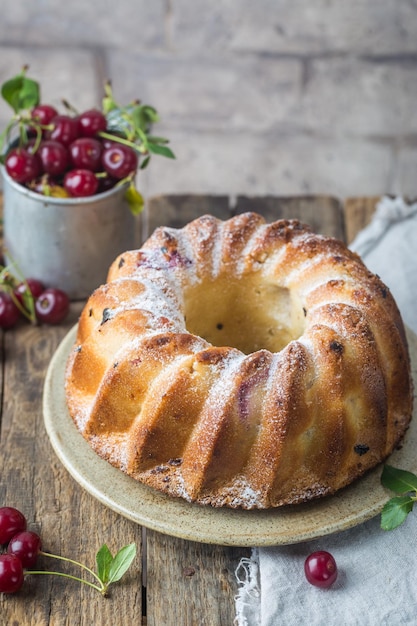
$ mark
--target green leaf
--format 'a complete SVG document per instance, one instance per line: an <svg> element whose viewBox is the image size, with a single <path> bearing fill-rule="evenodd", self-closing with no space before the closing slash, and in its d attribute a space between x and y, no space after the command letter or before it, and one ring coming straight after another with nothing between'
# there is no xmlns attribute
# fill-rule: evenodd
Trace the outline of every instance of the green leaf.
<svg viewBox="0 0 417 626"><path fill-rule="evenodd" d="M166 146L162 146L148 141L147 147L150 152L167 157L168 158L174 159L176 158L174 154L171 149Z"/></svg>
<svg viewBox="0 0 417 626"><path fill-rule="evenodd" d="M109 585L121 579L122 576L124 575L131 565L133 561L136 556L136 545L133 543L123 547L115 556L112 561L109 568L108 577L108 581Z"/></svg>
<svg viewBox="0 0 417 626"><path fill-rule="evenodd" d="M414 504L414 499L410 496L397 496L388 501L383 508L381 515L381 528L384 530L392 530L402 524L412 509Z"/></svg>
<svg viewBox="0 0 417 626"><path fill-rule="evenodd" d="M149 141L156 144L168 144L169 142L169 140L165 138L161 137L153 136L149 135L148 137L148 141Z"/></svg>
<svg viewBox="0 0 417 626"><path fill-rule="evenodd" d="M159 115L154 107L153 107L149 105L142 105L143 109L147 119L150 124L158 122L160 119Z"/></svg>
<svg viewBox="0 0 417 626"><path fill-rule="evenodd" d="M19 75L10 79L3 84L1 88L1 94L4 100L12 107L15 112L18 112L19 94L23 84L23 75Z"/></svg>
<svg viewBox="0 0 417 626"><path fill-rule="evenodd" d="M35 81L26 77L25 77L23 81L23 85L19 95L20 109L28 109L32 108L38 104L40 100L40 93L39 84Z"/></svg>
<svg viewBox="0 0 417 626"><path fill-rule="evenodd" d="M105 543L97 553L96 557L97 569L97 573L101 581L105 584L109 581L109 572L113 557L107 545Z"/></svg>
<svg viewBox="0 0 417 626"><path fill-rule="evenodd" d="M381 482L383 486L399 494L404 494L413 491L417 491L417 476L410 472L403 470L397 469L389 465L385 465L381 477Z"/></svg>
<svg viewBox="0 0 417 626"><path fill-rule="evenodd" d="M129 186L125 193L125 198L129 205L129 207L133 215L137 215L141 213L144 207L144 198L136 188L133 181Z"/></svg>
<svg viewBox="0 0 417 626"><path fill-rule="evenodd" d="M31 108L39 103L40 95L39 84L35 81L26 77L23 71L22 73L10 79L3 84L1 90L1 94L3 98L13 109L17 113L21 110Z"/></svg>
<svg viewBox="0 0 417 626"><path fill-rule="evenodd" d="M149 154L146 158L142 160L140 164L140 168L141 170L145 169L148 165L150 161L151 158Z"/></svg>

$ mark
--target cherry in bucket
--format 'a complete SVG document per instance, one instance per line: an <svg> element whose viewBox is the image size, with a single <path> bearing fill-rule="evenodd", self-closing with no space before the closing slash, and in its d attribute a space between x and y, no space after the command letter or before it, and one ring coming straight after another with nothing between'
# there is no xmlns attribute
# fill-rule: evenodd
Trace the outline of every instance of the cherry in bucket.
<svg viewBox="0 0 417 626"><path fill-rule="evenodd" d="M121 106L114 100L110 82L105 83L102 111L92 108L79 112L63 99L66 112L61 114L54 106L40 100L40 85L26 76L27 66L21 73L3 84L1 92L5 100L14 109L14 115L4 131L0 136L0 160L5 166L5 170L14 181L37 193L61 198L70 197L81 198L95 195L119 185L126 185L126 199L133 214L139 213L143 207L143 198L134 185L137 171L147 166L153 154L175 159L166 139L150 134L152 125L160 119L154 108L135 100L126 106ZM20 137L6 151L3 145L14 134ZM139 155L144 157L140 162Z"/></svg>

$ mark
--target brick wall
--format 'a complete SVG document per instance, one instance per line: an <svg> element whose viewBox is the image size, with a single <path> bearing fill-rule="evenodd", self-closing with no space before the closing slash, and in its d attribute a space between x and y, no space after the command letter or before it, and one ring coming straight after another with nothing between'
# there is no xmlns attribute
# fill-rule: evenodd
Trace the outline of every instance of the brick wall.
<svg viewBox="0 0 417 626"><path fill-rule="evenodd" d="M219 0L210 4L207 0L72 0L64 3L60 0L2 0L0 26L0 81L16 73L25 62L31 65L30 74L42 83L44 100L57 105L63 96L80 109L99 104L103 79L111 77L117 97L124 103L137 97L156 106L163 120L157 127L158 134L169 136L178 161L154 158L150 168L141 174L141 186L146 195L169 192L272 194L327 193L345 197L351 195L393 193L417 196L417 0L255 0ZM3 102L0 106L0 123L3 128L10 113Z"/></svg>

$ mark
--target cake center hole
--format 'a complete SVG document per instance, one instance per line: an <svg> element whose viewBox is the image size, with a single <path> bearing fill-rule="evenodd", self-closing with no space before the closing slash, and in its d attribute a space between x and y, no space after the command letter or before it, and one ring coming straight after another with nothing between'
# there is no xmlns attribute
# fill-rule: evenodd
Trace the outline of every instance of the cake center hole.
<svg viewBox="0 0 417 626"><path fill-rule="evenodd" d="M230 280L230 278L218 278L212 281L205 281L188 289L185 295L185 315L187 331L203 338L215 346L225 346L234 347L248 354L264 348L272 352L278 352L291 341L299 337L303 332L305 319L302 307L293 302L289 290L274 284L261 281L259 275L250 275L239 280Z"/></svg>

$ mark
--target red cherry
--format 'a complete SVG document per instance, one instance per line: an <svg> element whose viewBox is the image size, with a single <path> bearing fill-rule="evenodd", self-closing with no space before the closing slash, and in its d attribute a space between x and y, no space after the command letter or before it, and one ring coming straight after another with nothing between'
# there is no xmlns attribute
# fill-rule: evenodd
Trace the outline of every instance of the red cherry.
<svg viewBox="0 0 417 626"><path fill-rule="evenodd" d="M111 189L117 184L118 180L107 175L106 176L99 178L99 186L97 194L98 193L102 193L107 191Z"/></svg>
<svg viewBox="0 0 417 626"><path fill-rule="evenodd" d="M111 177L121 180L137 170L138 163L138 157L136 151L128 146L116 143L104 150L102 158L102 163L105 170Z"/></svg>
<svg viewBox="0 0 417 626"><path fill-rule="evenodd" d="M27 521L24 515L20 511L13 507L0 507L0 544L6 544L13 536L19 532L26 530Z"/></svg>
<svg viewBox="0 0 417 626"><path fill-rule="evenodd" d="M53 176L58 176L63 174L68 169L69 163L69 154L65 146L58 141L52 140L46 140L40 143L38 151L39 157L42 163L43 170L44 172Z"/></svg>
<svg viewBox="0 0 417 626"><path fill-rule="evenodd" d="M76 139L69 147L69 150L72 163L75 168L86 169L96 172L100 170L101 166L101 157L103 150L102 144L97 139L86 137Z"/></svg>
<svg viewBox="0 0 417 626"><path fill-rule="evenodd" d="M42 104L34 107L31 112L31 117L39 122L43 126L49 125L53 118L57 116L58 114L57 110L53 106L46 104Z"/></svg>
<svg viewBox="0 0 417 626"><path fill-rule="evenodd" d="M58 324L65 318L69 311L70 305L69 299L66 293L59 289L53 288L48 288L38 298L35 303L35 310L37 319L42 323L53 324Z"/></svg>
<svg viewBox="0 0 417 626"><path fill-rule="evenodd" d="M79 127L77 118L66 115L56 115L51 121L53 128L46 133L47 138L55 140L68 147L79 135Z"/></svg>
<svg viewBox="0 0 417 626"><path fill-rule="evenodd" d="M0 328L5 329L9 329L14 327L17 323L20 317L20 312L13 301L9 294L4 292L0 292Z"/></svg>
<svg viewBox="0 0 417 626"><path fill-rule="evenodd" d="M304 566L305 574L308 581L313 585L322 588L328 588L336 581L338 573L335 559L329 552L323 551L316 551L308 556L305 561Z"/></svg>
<svg viewBox="0 0 417 626"><path fill-rule="evenodd" d="M70 171L65 175L64 182L64 187L71 196L78 197L86 197L94 195L97 191L98 185L98 180L92 171L85 169L76 169Z"/></svg>
<svg viewBox="0 0 417 626"><path fill-rule="evenodd" d="M27 150L23 148L15 148L8 153L5 162L5 168L10 177L18 183L23 184L28 182L37 177L41 171L41 164L37 154L32 154Z"/></svg>
<svg viewBox="0 0 417 626"><path fill-rule="evenodd" d="M16 297L23 306L24 302L24 296L29 290L33 298L36 300L41 294L45 289L45 288L42 282L36 279L32 278L28 278L26 281L21 283L15 288L14 293Z"/></svg>
<svg viewBox="0 0 417 626"><path fill-rule="evenodd" d="M23 531L13 536L9 543L7 550L7 554L13 554L19 558L24 568L33 567L35 564L39 553L41 549L41 538L35 533L31 531Z"/></svg>
<svg viewBox="0 0 417 626"><path fill-rule="evenodd" d="M78 119L80 134L85 137L92 137L96 136L98 132L106 131L107 126L107 122L104 114L99 111L95 109L92 109L81 113Z"/></svg>
<svg viewBox="0 0 417 626"><path fill-rule="evenodd" d="M23 567L19 558L12 554L0 554L0 592L7 593L13 593L18 591L22 587L24 580Z"/></svg>

